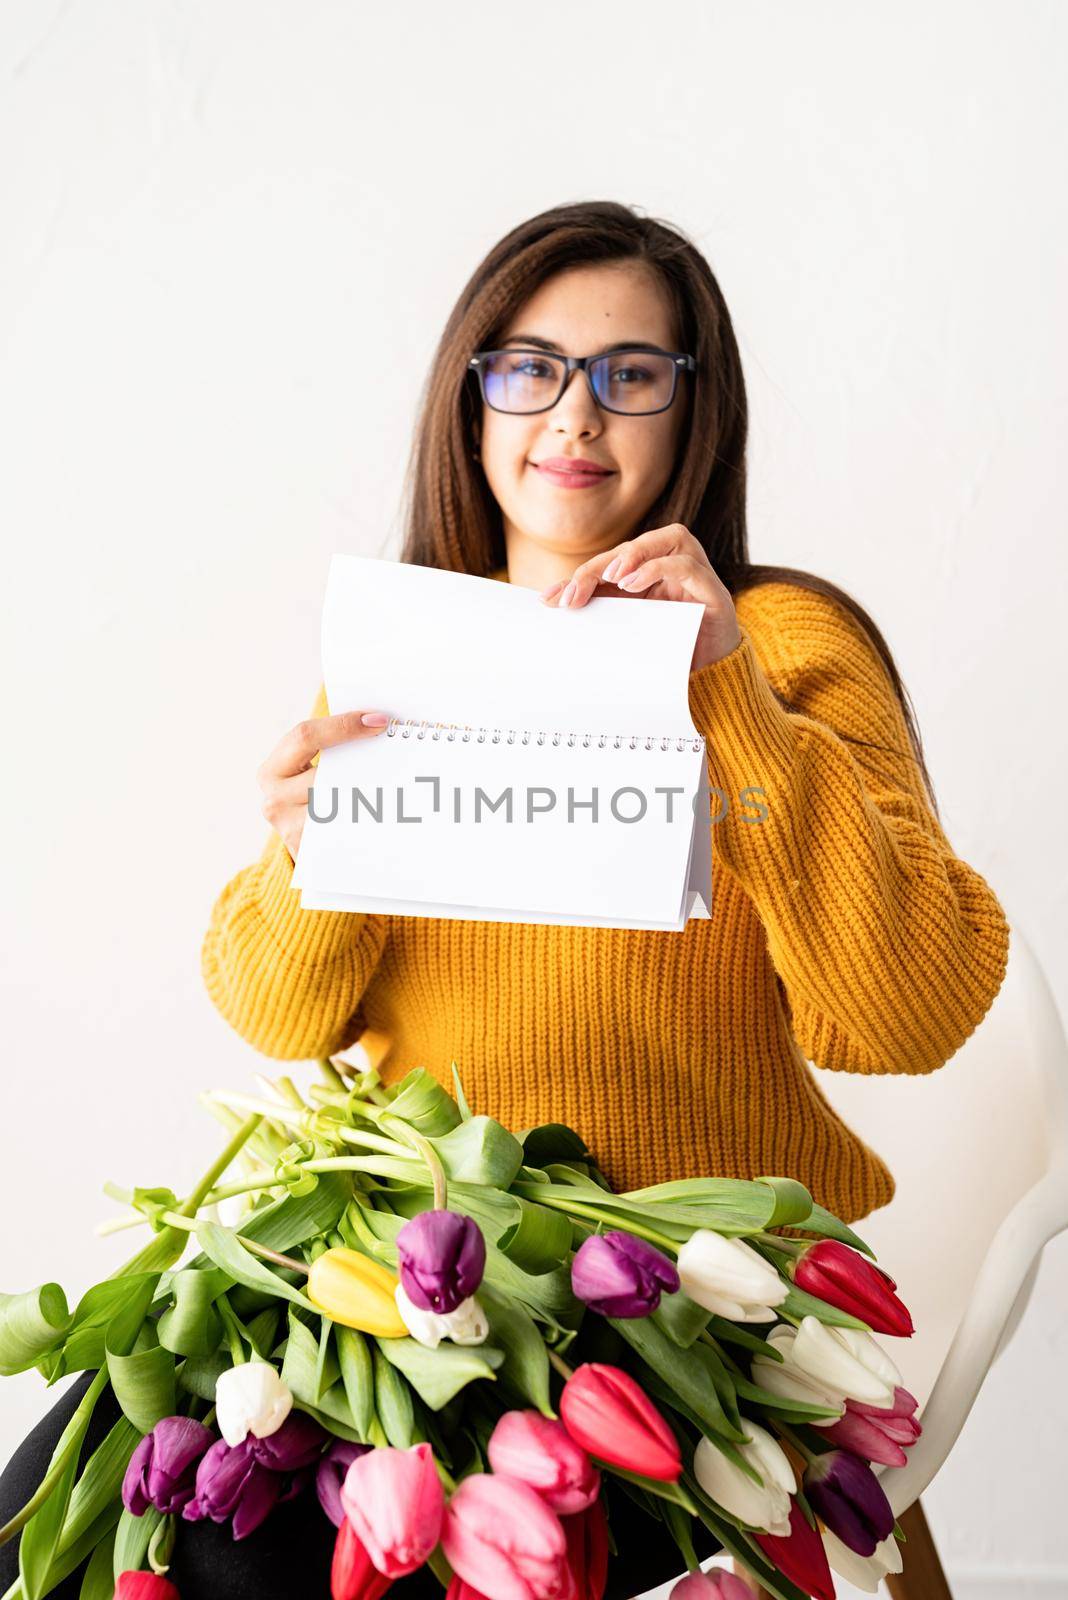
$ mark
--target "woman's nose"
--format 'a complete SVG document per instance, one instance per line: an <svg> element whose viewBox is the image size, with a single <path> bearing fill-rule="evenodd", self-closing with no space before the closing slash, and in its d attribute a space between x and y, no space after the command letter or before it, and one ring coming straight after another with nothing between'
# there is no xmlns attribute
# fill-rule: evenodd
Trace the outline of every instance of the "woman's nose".
<svg viewBox="0 0 1068 1600"><path fill-rule="evenodd" d="M601 426L599 409L586 372L578 370L571 373L565 388L552 413L552 426L557 431L565 432L580 431L584 433L599 432Z"/></svg>

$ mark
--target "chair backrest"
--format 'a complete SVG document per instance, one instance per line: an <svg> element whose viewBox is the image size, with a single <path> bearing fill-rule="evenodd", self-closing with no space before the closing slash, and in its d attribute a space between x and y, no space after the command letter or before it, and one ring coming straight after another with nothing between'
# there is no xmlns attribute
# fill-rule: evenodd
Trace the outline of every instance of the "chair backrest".
<svg viewBox="0 0 1068 1600"><path fill-rule="evenodd" d="M1047 1169L1056 1153L1068 1151L1068 1042L1046 978L1018 922L1010 916L1012 934L1006 979L987 1016L949 1063L930 1075L860 1075L814 1069L817 1085L838 1114L885 1160L897 1183L893 1202L854 1225L894 1279L918 1329L911 1340L882 1339L920 1405L925 1404L969 1297L991 1237L1011 1207ZM1014 1326L1027 1296L1016 1304Z"/></svg>

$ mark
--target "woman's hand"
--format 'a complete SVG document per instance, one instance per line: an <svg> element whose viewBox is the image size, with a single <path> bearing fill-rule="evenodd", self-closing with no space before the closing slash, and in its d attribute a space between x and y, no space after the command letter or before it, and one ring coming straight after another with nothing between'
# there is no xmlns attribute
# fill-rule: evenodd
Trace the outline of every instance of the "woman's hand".
<svg viewBox="0 0 1068 1600"><path fill-rule="evenodd" d="M295 863L308 809L308 792L314 780L313 759L321 749L352 739L374 737L389 723L389 715L383 712L353 711L302 721L286 733L258 770L257 780L263 796L262 813L284 842Z"/></svg>
<svg viewBox="0 0 1068 1600"><path fill-rule="evenodd" d="M693 672L724 657L740 643L741 635L731 595L715 573L700 542L682 525L674 524L635 536L577 566L571 580L561 580L540 593L545 602L571 608L583 605L596 594L698 602L705 607L690 668Z"/></svg>

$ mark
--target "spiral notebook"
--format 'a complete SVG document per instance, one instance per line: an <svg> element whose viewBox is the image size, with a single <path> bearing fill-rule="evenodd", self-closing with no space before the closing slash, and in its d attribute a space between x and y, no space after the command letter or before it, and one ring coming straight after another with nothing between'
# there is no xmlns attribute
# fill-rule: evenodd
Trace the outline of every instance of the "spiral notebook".
<svg viewBox="0 0 1068 1600"><path fill-rule="evenodd" d="M401 915L681 931L689 919L711 914L710 806L705 747L689 713L688 674L702 613L698 604L599 595L575 611L546 606L536 591L504 582L392 561L338 553L331 561L322 618L322 674L330 710L380 709L392 718L385 732L322 750L293 877L304 908Z"/></svg>

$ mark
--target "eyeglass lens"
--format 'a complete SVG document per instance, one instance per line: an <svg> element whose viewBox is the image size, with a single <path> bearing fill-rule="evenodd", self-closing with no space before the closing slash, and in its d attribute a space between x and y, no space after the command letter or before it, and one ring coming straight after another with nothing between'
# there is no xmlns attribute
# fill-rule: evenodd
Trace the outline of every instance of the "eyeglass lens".
<svg viewBox="0 0 1068 1600"><path fill-rule="evenodd" d="M597 400L608 409L635 414L663 409L672 401L677 367L672 356L645 351L617 351L592 361L587 371ZM508 412L528 412L547 409L555 404L563 390L566 368L563 360L549 354L507 350L492 353L483 360L481 369L486 401L493 408Z"/></svg>

